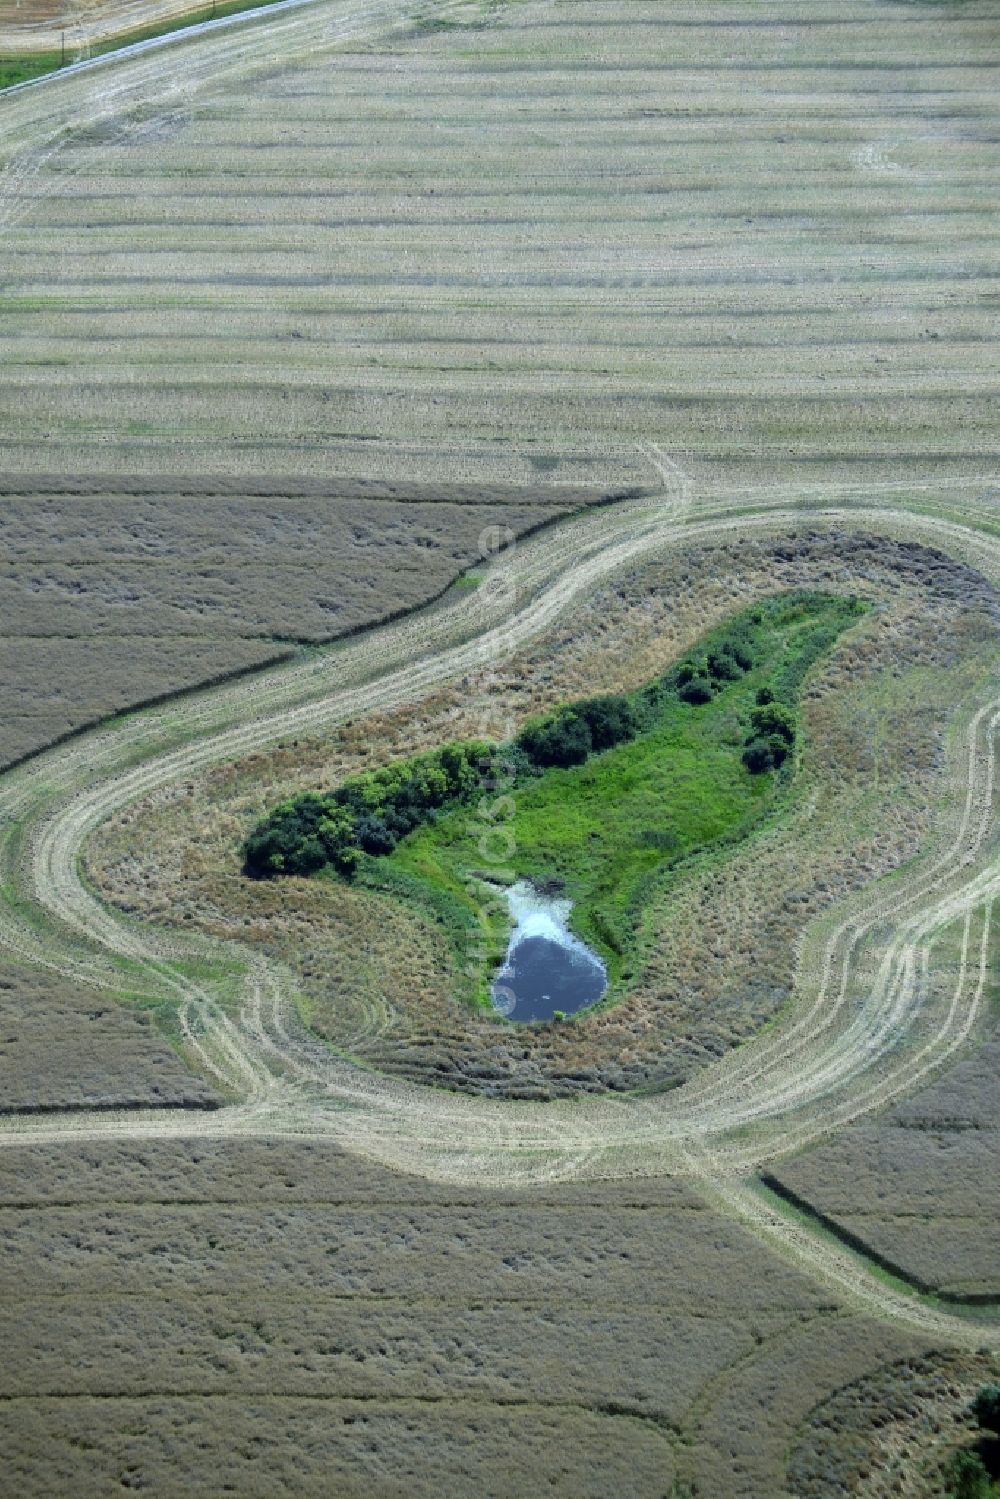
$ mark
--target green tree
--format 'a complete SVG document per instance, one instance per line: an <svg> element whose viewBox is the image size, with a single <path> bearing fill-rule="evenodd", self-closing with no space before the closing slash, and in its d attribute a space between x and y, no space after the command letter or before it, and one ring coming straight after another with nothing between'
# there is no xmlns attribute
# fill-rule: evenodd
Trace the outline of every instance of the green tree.
<svg viewBox="0 0 1000 1499"><path fill-rule="evenodd" d="M713 685L707 676L694 675L680 686L679 695L682 700L693 705L699 705L709 702L713 696Z"/></svg>
<svg viewBox="0 0 1000 1499"><path fill-rule="evenodd" d="M990 1499L991 1483L988 1472L979 1454L971 1449L958 1452L948 1465L944 1475L949 1499Z"/></svg>
<svg viewBox="0 0 1000 1499"><path fill-rule="evenodd" d="M766 738L756 737L749 742L743 752L743 763L751 774L760 774L768 772L775 768L776 762L772 745Z"/></svg>
<svg viewBox="0 0 1000 1499"><path fill-rule="evenodd" d="M752 709L751 723L755 734L764 737L777 736L785 740L788 745L794 743L796 732L796 721L794 711L785 705L777 702L772 702Z"/></svg>
<svg viewBox="0 0 1000 1499"><path fill-rule="evenodd" d="M770 748L776 766L782 765L788 756L791 747L788 741L780 734L773 733L767 736L767 742Z"/></svg>
<svg viewBox="0 0 1000 1499"><path fill-rule="evenodd" d="M599 752L634 738L640 727L639 717L627 698L617 695L604 695L576 704L576 711L586 723L590 731L593 751Z"/></svg>
<svg viewBox="0 0 1000 1499"><path fill-rule="evenodd" d="M717 682L736 680L742 675L743 669L728 646L723 646L709 654L707 663L709 675Z"/></svg>
<svg viewBox="0 0 1000 1499"><path fill-rule="evenodd" d="M517 741L537 767L570 767L584 762L592 751L592 740L590 730L585 720L573 710L569 709L549 718L528 725L522 732Z"/></svg>
<svg viewBox="0 0 1000 1499"><path fill-rule="evenodd" d="M972 1414L981 1428L991 1434L1000 1435L1000 1384L992 1383L981 1386L970 1407Z"/></svg>

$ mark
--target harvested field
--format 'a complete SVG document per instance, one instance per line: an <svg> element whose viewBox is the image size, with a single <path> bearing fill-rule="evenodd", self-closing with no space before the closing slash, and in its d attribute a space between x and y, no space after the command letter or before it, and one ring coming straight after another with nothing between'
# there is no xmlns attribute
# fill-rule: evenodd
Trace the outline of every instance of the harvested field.
<svg viewBox="0 0 1000 1499"><path fill-rule="evenodd" d="M5 1365L0 1382L0 1447L19 1494L103 1495L121 1483L153 1492L220 1492L225 1479L242 1495L327 1495L333 1471L339 1494L439 1494L444 1481L459 1493L605 1495L611 1482L640 1499L668 1494L674 1477L704 1493L775 1496L784 1490L784 1454L799 1419L846 1380L920 1348L919 1342L848 1315L819 1288L704 1207L681 1181L571 1185L512 1194L440 1187L366 1165L328 1145L262 1141L26 1148L7 1156L0 1210L0 1289L17 1287L16 1308L4 1315ZM59 1306L59 1341L51 1347L53 1307Z"/></svg>
<svg viewBox="0 0 1000 1499"><path fill-rule="evenodd" d="M68 1109L204 1108L218 1105L218 1094L201 1079L192 1074L153 1026L150 1017L98 993L32 969L0 965L0 1114L64 1111Z"/></svg>
<svg viewBox="0 0 1000 1499"><path fill-rule="evenodd" d="M404 491L386 484L257 484L228 485L219 481L107 484L39 480L7 487L0 516L0 615L6 622L0 653L0 765L9 764L80 727L149 700L292 656L299 645L344 635L432 599L481 554L481 535L500 524L519 535L603 497L601 492L571 487L526 489L432 486Z"/></svg>
<svg viewBox="0 0 1000 1499"><path fill-rule="evenodd" d="M560 482L629 483L653 473L636 444L653 441L687 462L813 479L817 461L893 476L968 468L996 455L995 160L995 7L986 0L950 5L794 0L776 17L768 6L630 0L627 23L616 0L525 0L430 7L421 25L410 6L377 0L358 11L336 1L116 63L67 76L0 101L0 136L10 153L4 209L0 472L32 474L307 474L531 482L537 460Z"/></svg>
<svg viewBox="0 0 1000 1499"><path fill-rule="evenodd" d="M774 1186L863 1247L865 1251L916 1286L958 1302L1000 1300L1000 1258L997 1253L996 1204L1000 1195L1000 1043L995 1038L951 1069L928 1088L901 1103L877 1121L846 1129L835 1139L773 1168L769 1178Z"/></svg>

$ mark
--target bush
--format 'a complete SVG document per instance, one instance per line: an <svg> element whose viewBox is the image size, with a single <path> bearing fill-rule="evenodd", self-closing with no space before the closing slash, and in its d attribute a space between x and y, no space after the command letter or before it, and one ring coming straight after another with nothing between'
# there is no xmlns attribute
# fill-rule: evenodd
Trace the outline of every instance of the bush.
<svg viewBox="0 0 1000 1499"><path fill-rule="evenodd" d="M946 1492L950 1499L989 1499L992 1487L988 1472L979 1454L970 1450L963 1450L956 1454L945 1469Z"/></svg>
<svg viewBox="0 0 1000 1499"><path fill-rule="evenodd" d="M597 753L634 738L641 726L638 714L625 696L606 695L583 701L576 705L576 713L585 721L590 732L593 750Z"/></svg>
<svg viewBox="0 0 1000 1499"><path fill-rule="evenodd" d="M793 710L778 702L757 706L751 713L751 722L755 735L770 738L774 736L784 740L788 746L794 743L796 732L796 722Z"/></svg>
<svg viewBox="0 0 1000 1499"><path fill-rule="evenodd" d="M993 1434L1000 1435L1000 1384L993 1383L982 1386L975 1396L970 1408L972 1414L981 1428Z"/></svg>
<svg viewBox="0 0 1000 1499"><path fill-rule="evenodd" d="M693 705L699 705L709 702L713 696L713 686L708 676L693 676L679 688L679 695L682 700Z"/></svg>
<svg viewBox="0 0 1000 1499"><path fill-rule="evenodd" d="M781 766L787 758L791 747L783 735L773 734L767 736L767 742L771 750L776 766Z"/></svg>
<svg viewBox="0 0 1000 1499"><path fill-rule="evenodd" d="M330 794L308 793L280 805L254 829L244 845L245 873L264 878L282 874L309 874L326 864L350 876L362 856L385 857L414 829L435 819L441 808L503 783L504 787L552 767L570 768L635 737L654 722L674 693L688 705L711 703L716 692L754 667L754 629L735 622L726 638L718 639L706 656L694 655L632 696L605 694L581 701L529 722L515 740L501 748L479 741L454 744L354 777ZM743 762L752 774L766 773L785 763L796 738L796 715L765 687L757 692L748 732L734 711L719 730L722 743L736 745L743 739ZM643 834L648 846L668 847L673 834L653 829ZM765 614L759 608L748 614L752 624L761 624Z"/></svg>
<svg viewBox="0 0 1000 1499"><path fill-rule="evenodd" d="M593 747L591 732L586 720L573 710L565 710L561 713L527 726L516 741L535 765L542 767L569 767L585 762Z"/></svg>
<svg viewBox="0 0 1000 1499"><path fill-rule="evenodd" d="M743 670L728 647L723 647L718 650L711 652L708 657L707 666L710 677L717 682L736 680L742 675Z"/></svg>
<svg viewBox="0 0 1000 1499"><path fill-rule="evenodd" d="M753 668L754 660L750 646L746 641L736 640L727 644L724 648L732 657L744 673Z"/></svg>
<svg viewBox="0 0 1000 1499"><path fill-rule="evenodd" d="M528 724L515 741L515 750L525 754L533 767L544 768L554 766L567 767L584 762L591 753L601 752L634 738L643 726L643 718L629 699L623 696L609 694L581 701L568 708Z"/></svg>
<svg viewBox="0 0 1000 1499"><path fill-rule="evenodd" d="M359 818L355 826L355 838L362 850L374 856L383 856L392 852L398 841L398 835L388 827L384 819L371 814L366 814Z"/></svg>
<svg viewBox="0 0 1000 1499"><path fill-rule="evenodd" d="M758 737L751 740L744 750L742 758L745 766L751 774L760 774L768 772L775 768L776 762L772 746L767 739Z"/></svg>
<svg viewBox="0 0 1000 1499"><path fill-rule="evenodd" d="M457 744L352 779L330 794L307 793L278 807L253 830L244 847L244 870L253 877L264 878L280 874L308 874L328 864L347 876L355 871L360 853L381 856L391 853L400 839L429 818L447 801L465 798L478 788L496 753L495 748L480 741Z"/></svg>

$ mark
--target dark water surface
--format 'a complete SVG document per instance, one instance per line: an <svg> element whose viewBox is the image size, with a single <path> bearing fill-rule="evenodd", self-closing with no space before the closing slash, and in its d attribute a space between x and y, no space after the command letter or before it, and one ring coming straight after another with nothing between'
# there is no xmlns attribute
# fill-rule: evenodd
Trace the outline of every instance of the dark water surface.
<svg viewBox="0 0 1000 1499"><path fill-rule="evenodd" d="M572 907L571 900L542 895L528 880L522 879L506 889L506 898L514 925L505 960L492 985L493 1005L508 1018L522 1022L551 1020L557 1010L569 1015L597 1001L608 987L605 965L590 948L570 931L567 924Z"/></svg>
<svg viewBox="0 0 1000 1499"><path fill-rule="evenodd" d="M494 982L493 995L495 1006L515 1021L550 1020L557 1010L568 1015L594 1002L602 996L608 986L604 964L577 939L559 940L551 936L525 934L509 949L504 965Z"/></svg>

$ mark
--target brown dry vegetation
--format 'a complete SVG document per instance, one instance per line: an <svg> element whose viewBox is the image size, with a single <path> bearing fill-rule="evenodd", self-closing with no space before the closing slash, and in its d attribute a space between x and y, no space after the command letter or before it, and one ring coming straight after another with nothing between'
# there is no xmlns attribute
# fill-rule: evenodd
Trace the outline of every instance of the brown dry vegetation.
<svg viewBox="0 0 1000 1499"><path fill-rule="evenodd" d="M522 533L601 497L597 491L570 487L477 490L457 485L402 490L386 484L269 484L230 486L220 482L106 484L42 481L7 486L0 512L0 616L6 622L0 646L0 765L9 764L79 727L151 699L292 655L298 643L328 640L429 601L480 555L480 533L499 524Z"/></svg>
<svg viewBox="0 0 1000 1499"><path fill-rule="evenodd" d="M974 1428L967 1407L979 1386L996 1378L997 1364L991 1356L935 1352L921 1358L899 1361L853 1382L817 1406L802 1429L789 1461L788 1477L798 1499L843 1499L844 1495L863 1494L869 1499L933 1499L954 1491L941 1483L941 1467L951 1453L968 1442Z"/></svg>
<svg viewBox="0 0 1000 1499"><path fill-rule="evenodd" d="M183 1108L215 1107L218 1095L202 1079L192 1075L153 1026L150 1017L92 990L32 969L8 964L0 965L0 1111L4 1114L73 1109Z"/></svg>
<svg viewBox="0 0 1000 1499"><path fill-rule="evenodd" d="M89 872L102 891L132 912L257 944L295 968L313 1029L339 1047L395 1074L477 1091L528 1096L671 1084L756 1030L789 995L796 939L813 916L845 892L896 865L916 848L939 795L943 736L957 697L970 690L995 650L997 602L983 578L933 552L870 537L819 533L689 550L633 572L590 598L546 638L509 661L485 684L468 679L397 712L356 721L327 739L290 743L136 804L104 827L90 849ZM645 921L641 969L618 1004L562 1027L526 1030L477 1015L455 1000L448 949L430 919L385 897L324 881L249 882L240 873L240 843L260 812L294 790L331 786L354 770L477 731L486 703L498 721L520 722L530 712L594 690L631 688L653 676L706 627L762 591L817 585L864 593L879 605L867 624L823 665L805 692L804 715L810 746L800 808L727 859L701 860L672 881ZM880 815L872 828L872 782L878 785Z"/></svg>
<svg viewBox="0 0 1000 1499"><path fill-rule="evenodd" d="M0 1283L5 1360L0 1382L0 1441L7 1483L23 1498L60 1493L97 1497L133 1487L157 1494L329 1495L333 1474L337 1496L440 1494L603 1496L610 1491L666 1499L675 1476L700 1494L774 1496L784 1492L785 1449L815 1400L885 1360L920 1353L919 1342L847 1314L825 1293L710 1211L679 1181L559 1186L514 1193L438 1187L366 1164L326 1144L227 1141L38 1147L7 1154L0 1203Z"/></svg>
<svg viewBox="0 0 1000 1499"><path fill-rule="evenodd" d="M772 1183L916 1286L958 1301L1000 1299L1000 1262L997 1251L996 1205L1000 1197L1000 1042L993 1040L950 1069L931 1086L898 1105L877 1121L847 1128L833 1140L775 1167L771 1174Z"/></svg>

